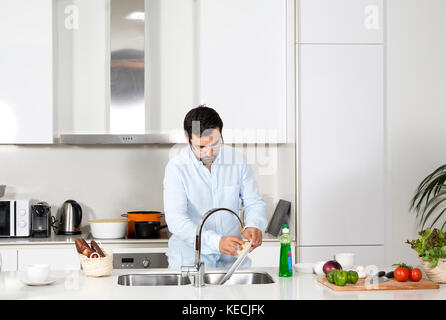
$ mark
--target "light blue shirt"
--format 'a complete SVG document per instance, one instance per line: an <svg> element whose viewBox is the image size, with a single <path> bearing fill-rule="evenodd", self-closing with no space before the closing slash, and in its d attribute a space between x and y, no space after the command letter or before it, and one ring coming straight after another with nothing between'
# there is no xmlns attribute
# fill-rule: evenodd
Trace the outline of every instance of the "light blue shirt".
<svg viewBox="0 0 446 320"><path fill-rule="evenodd" d="M205 213L214 208L227 208L239 214L240 200L245 217L245 227L255 227L264 232L267 226L266 211L266 205L260 194L251 168L243 154L228 146L222 145L218 155L212 165L210 171L196 158L189 146L169 161L165 169L164 186L164 205L165 217L169 230L173 234L169 240L168 251L169 268L178 269L182 266L193 266L195 261L195 238L197 226ZM230 255L222 254L219 250L220 238L231 235L241 237L239 220L227 211L219 211L210 216L203 225L201 248L201 260L205 262L205 268L227 268L237 259ZM246 258L241 267L250 267L250 261Z"/></svg>

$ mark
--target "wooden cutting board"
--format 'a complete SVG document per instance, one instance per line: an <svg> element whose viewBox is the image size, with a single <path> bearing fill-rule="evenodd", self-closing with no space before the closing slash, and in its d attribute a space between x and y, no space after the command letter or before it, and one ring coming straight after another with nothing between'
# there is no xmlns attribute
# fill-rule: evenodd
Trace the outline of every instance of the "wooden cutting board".
<svg viewBox="0 0 446 320"><path fill-rule="evenodd" d="M319 276L317 279L318 282L328 287L333 290L338 291L360 291L383 290L405 290L428 289L439 289L439 284L432 281L426 279L422 279L418 282L414 282L409 280L405 282L399 282L393 279L389 279L387 282L380 283L376 286L371 285L367 288L365 284L365 279L359 279L356 284L348 284L345 286L337 286L334 284L329 283L325 276Z"/></svg>

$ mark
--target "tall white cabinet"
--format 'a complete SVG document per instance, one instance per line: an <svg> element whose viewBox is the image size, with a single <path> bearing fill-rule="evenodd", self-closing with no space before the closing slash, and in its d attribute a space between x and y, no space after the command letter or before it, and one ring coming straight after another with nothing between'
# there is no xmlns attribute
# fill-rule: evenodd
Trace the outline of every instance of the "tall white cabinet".
<svg viewBox="0 0 446 320"><path fill-rule="evenodd" d="M52 143L53 137L53 38L52 34L53 26L53 0L1 0L0 5L0 119L0 144L16 143L14 144L28 143L33 144Z"/></svg>
<svg viewBox="0 0 446 320"><path fill-rule="evenodd" d="M344 251L357 253L358 263L383 265L385 257L386 176L386 136L384 86L384 21L383 0L299 0L298 46L299 100L299 200L300 206L299 227L299 261L308 262L331 259L335 253Z"/></svg>

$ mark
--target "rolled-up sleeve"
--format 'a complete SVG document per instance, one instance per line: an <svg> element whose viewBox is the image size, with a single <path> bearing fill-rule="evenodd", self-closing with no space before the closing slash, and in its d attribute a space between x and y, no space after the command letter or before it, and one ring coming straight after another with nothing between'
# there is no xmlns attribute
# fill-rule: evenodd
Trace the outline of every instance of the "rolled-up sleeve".
<svg viewBox="0 0 446 320"><path fill-rule="evenodd" d="M165 170L165 175L163 185L164 208L166 221L170 232L183 241L192 245L195 246L195 238L197 226L188 214L187 206L188 206L186 191L182 181L180 171L176 165L169 162ZM203 229L202 234L202 243L205 243L207 249L203 249L203 253L219 253L219 245L221 236L213 230L207 230Z"/></svg>
<svg viewBox="0 0 446 320"><path fill-rule="evenodd" d="M266 210L266 205L262 197L259 192L254 176L251 166L248 163L244 162L242 169L242 177L241 192L242 208L245 215L245 219L246 227L254 227L260 229L264 233L266 229L267 225Z"/></svg>

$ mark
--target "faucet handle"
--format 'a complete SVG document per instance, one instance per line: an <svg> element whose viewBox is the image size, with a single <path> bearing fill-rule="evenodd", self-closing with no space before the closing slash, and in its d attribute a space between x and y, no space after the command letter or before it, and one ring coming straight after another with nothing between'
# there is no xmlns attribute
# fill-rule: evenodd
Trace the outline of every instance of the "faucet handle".
<svg viewBox="0 0 446 320"><path fill-rule="evenodd" d="M184 276L188 276L190 273L194 273L197 272L197 268L194 266L181 266L181 274L184 278Z"/></svg>
<svg viewBox="0 0 446 320"><path fill-rule="evenodd" d="M181 276L182 278L186 278L186 276L193 285L195 282L195 277L191 276L192 275L196 275L198 272L196 266L181 266Z"/></svg>

